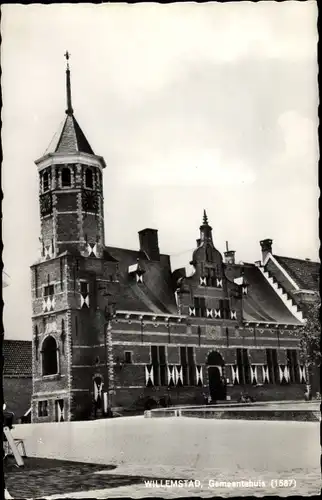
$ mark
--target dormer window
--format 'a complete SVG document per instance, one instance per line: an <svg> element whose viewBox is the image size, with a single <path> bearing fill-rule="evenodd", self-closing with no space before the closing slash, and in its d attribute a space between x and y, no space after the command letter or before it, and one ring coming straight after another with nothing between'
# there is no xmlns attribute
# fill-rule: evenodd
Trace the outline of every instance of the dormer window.
<svg viewBox="0 0 322 500"><path fill-rule="evenodd" d="M70 187L71 185L71 173L70 168L66 167L62 169L61 178L62 183L62 187Z"/></svg>
<svg viewBox="0 0 322 500"><path fill-rule="evenodd" d="M43 175L43 191L45 192L49 190L49 173L47 172L46 171Z"/></svg>
<svg viewBox="0 0 322 500"><path fill-rule="evenodd" d="M93 187L93 171L89 168L87 168L85 172L85 186L88 188L92 189Z"/></svg>

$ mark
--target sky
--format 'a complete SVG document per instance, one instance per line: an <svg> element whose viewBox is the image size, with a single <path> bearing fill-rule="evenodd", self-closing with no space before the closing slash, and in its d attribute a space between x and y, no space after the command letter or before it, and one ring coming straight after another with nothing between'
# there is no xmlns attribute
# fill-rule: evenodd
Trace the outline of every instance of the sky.
<svg viewBox="0 0 322 500"><path fill-rule="evenodd" d="M40 229L38 198L38 174L34 161L43 155L65 116L65 50L69 50L74 114L96 154L104 157L107 167L104 171L105 233L106 245L138 249L138 231L146 227L158 228L160 251L171 255L173 269L187 265L195 248L204 207L212 226L215 245L222 253L228 240L230 249L236 250L236 260L251 262L260 259L260 239L272 238L274 254L318 260L318 200L317 173L318 165L317 2L267 2L142 4L101 4L2 5L1 35L2 85L2 144L4 157L2 166L4 269L10 277L10 285L3 290L4 310L3 318L6 338L31 340L31 314L30 267L38 258Z"/></svg>

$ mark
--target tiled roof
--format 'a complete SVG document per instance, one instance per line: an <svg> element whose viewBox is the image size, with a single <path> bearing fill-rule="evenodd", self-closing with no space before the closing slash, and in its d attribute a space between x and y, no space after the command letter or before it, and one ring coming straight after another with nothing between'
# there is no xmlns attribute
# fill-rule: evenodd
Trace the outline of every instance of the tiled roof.
<svg viewBox="0 0 322 500"><path fill-rule="evenodd" d="M301 324L287 308L282 301L269 284L258 268L253 264L244 264L242 268L240 268L240 274L243 268L244 276L249 284L247 295L243 296L243 316L246 321L270 322L284 324Z"/></svg>
<svg viewBox="0 0 322 500"><path fill-rule="evenodd" d="M31 341L11 340L3 340L4 371L4 376L32 376L32 345Z"/></svg>
<svg viewBox="0 0 322 500"><path fill-rule="evenodd" d="M144 252L140 251L111 247L106 247L109 256L117 260L119 265L120 283L121 293L116 297L117 309L122 310L177 314L177 308L174 293L172 286L172 280L169 255L160 254L160 261L150 261ZM144 269L143 283L136 283L133 277L129 276L128 270L130 266L139 262L142 269Z"/></svg>
<svg viewBox="0 0 322 500"><path fill-rule="evenodd" d="M312 261L293 258L285 257L274 255L274 257L290 276L301 289L316 291L319 290L319 283L320 263Z"/></svg>
<svg viewBox="0 0 322 500"><path fill-rule="evenodd" d="M70 153L81 152L90 154L94 154L92 149L77 121L73 114L71 115L67 115L61 130L54 138L48 149L47 148L46 153Z"/></svg>

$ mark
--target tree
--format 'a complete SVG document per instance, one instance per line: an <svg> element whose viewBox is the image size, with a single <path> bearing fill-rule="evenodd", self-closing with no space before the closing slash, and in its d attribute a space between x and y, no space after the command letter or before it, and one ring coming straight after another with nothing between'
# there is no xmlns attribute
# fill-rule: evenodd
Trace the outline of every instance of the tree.
<svg viewBox="0 0 322 500"><path fill-rule="evenodd" d="M306 306L306 320L304 325L300 329L300 340L301 358L304 364L305 368L308 392L310 392L312 383L312 377L314 372L317 372L321 364L320 338L321 334L320 311L321 303L320 298L317 298L311 303Z"/></svg>

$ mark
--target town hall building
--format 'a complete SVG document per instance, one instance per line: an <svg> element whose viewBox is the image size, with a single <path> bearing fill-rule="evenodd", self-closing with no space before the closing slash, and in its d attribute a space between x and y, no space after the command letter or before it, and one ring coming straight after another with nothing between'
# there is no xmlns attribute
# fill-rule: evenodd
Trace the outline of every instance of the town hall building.
<svg viewBox="0 0 322 500"><path fill-rule="evenodd" d="M236 400L244 390L258 400L279 399L303 399L306 373L299 356L299 328L304 324L305 304L315 299L318 289L319 263L276 256L272 250L272 239L261 240L261 259L255 263L235 263L235 252L228 249L222 254L216 247L206 210L201 216L199 234L191 262L194 272L188 276L184 268L172 271L169 256L160 252L157 229L147 228L139 231L137 251L109 246L104 233L103 187L104 159L93 151L74 115L71 95L70 70L67 62L66 80L67 100L66 117L62 128L45 155L36 161L39 175L39 195L42 251L39 259L32 267L32 317L33 327L32 350L32 422L79 420L107 416L110 408L127 410L145 407L146 402L166 400L172 404L201 404L207 396L213 401Z"/></svg>

